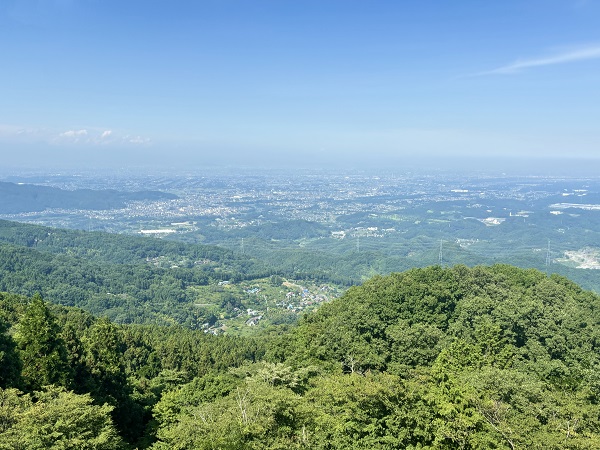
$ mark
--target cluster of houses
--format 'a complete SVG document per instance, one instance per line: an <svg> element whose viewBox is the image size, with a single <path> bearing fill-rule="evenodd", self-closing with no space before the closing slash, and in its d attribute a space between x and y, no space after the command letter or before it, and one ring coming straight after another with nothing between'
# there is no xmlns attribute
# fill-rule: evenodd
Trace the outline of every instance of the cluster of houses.
<svg viewBox="0 0 600 450"><path fill-rule="evenodd" d="M309 289L305 287L289 283L283 283L289 288L293 289L285 293L285 298L273 305L277 308L284 309L294 313L298 313L329 300L331 296L330 287L326 285L321 286L313 292ZM248 307L245 311L236 307L233 311L235 315L234 319L243 319L244 326L257 326L269 310L269 306L265 304L266 310L259 310ZM223 334L228 327L222 322L229 319L223 319L212 326L205 324L202 327L205 333L210 333L216 335ZM244 289L245 294L257 295L263 291L260 286L252 286ZM217 282L219 286L228 286L232 282L225 280ZM266 303L267 298L263 295Z"/></svg>

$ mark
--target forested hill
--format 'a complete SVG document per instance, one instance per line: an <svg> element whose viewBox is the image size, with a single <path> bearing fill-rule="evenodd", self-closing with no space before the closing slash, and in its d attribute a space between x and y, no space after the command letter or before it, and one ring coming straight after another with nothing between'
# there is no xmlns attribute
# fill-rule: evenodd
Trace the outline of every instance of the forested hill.
<svg viewBox="0 0 600 450"><path fill-rule="evenodd" d="M179 257L178 262L184 261L188 267L193 260L206 258L212 261L227 263L250 258L237 258L231 251L215 246L187 244L178 242L146 237L100 232L89 232L77 230L48 227L3 220L0 220L0 242L16 246L31 248L41 252L71 256L81 257L95 263L124 264L145 264L149 258L168 258L172 261Z"/></svg>
<svg viewBox="0 0 600 450"><path fill-rule="evenodd" d="M27 184L18 184L7 182L0 182L0 214L10 214L41 211L48 209L78 209L101 210L119 208L132 201L151 200L164 200L178 198L173 194L155 191L123 192L115 190L94 190L88 189L66 190L47 186Z"/></svg>
<svg viewBox="0 0 600 450"><path fill-rule="evenodd" d="M160 415L155 448L257 448L366 449L600 449L600 297L559 276L548 277L539 271L500 265L470 269L466 267L416 269L370 280L312 314L306 315L298 327L267 343L266 362L245 367L246 378L224 395L201 395L207 380L198 380L163 397L154 410Z"/></svg>
<svg viewBox="0 0 600 450"><path fill-rule="evenodd" d="M29 300L6 294L0 296L0 448L18 448L173 449L521 449L600 449L600 297L559 276L502 265L488 267L430 267L374 278L303 318L297 326L273 328L251 338L207 335L203 332L174 327L126 325L117 326L104 319L96 319L76 309L51 307L39 298Z"/></svg>
<svg viewBox="0 0 600 450"><path fill-rule="evenodd" d="M186 244L152 238L51 228L5 221L0 221L0 290L31 296L39 292L47 300L67 306L78 306L94 314L105 316L122 323L180 323L192 328L215 319L211 311L198 308L195 303L206 303L195 289L199 287L216 284L221 280L238 281L267 277L277 272L259 261L245 256L236 256L230 251L213 246Z"/></svg>

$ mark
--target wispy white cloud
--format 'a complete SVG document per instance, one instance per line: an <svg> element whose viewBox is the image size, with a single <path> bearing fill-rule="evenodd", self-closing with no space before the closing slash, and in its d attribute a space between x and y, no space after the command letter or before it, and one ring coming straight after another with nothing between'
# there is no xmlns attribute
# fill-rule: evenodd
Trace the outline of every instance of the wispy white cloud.
<svg viewBox="0 0 600 450"><path fill-rule="evenodd" d="M88 135L88 131L84 129L80 129L82 130L71 130L61 133L60 132L60 137L73 138L83 137Z"/></svg>
<svg viewBox="0 0 600 450"><path fill-rule="evenodd" d="M85 129L81 129L77 130L70 130L63 132L59 133L52 141L58 144L80 144L89 142L88 131Z"/></svg>
<svg viewBox="0 0 600 450"><path fill-rule="evenodd" d="M66 145L89 146L99 145L106 146L135 146L152 144L151 139L138 135L125 134L110 129L95 127L88 127L79 129L75 128L64 131L48 128L40 128L0 123L0 141L5 141L17 143L44 143L52 145Z"/></svg>
<svg viewBox="0 0 600 450"><path fill-rule="evenodd" d="M595 45L582 48L570 50L544 57L524 59L520 59L514 62L489 71L482 72L475 75L513 74L518 73L526 69L544 66L563 64L600 58L600 45Z"/></svg>

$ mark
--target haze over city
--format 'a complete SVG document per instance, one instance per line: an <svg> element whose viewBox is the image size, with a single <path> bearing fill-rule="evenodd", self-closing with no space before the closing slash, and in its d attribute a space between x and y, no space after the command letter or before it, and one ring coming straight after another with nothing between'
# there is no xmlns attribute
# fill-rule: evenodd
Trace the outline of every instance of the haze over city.
<svg viewBox="0 0 600 450"><path fill-rule="evenodd" d="M0 7L0 37L3 69L0 73L0 145L4 167L121 167L131 165L166 168L220 165L386 167L420 163L463 164L457 161L519 160L529 168L552 166L597 169L600 137L596 119L600 116L600 57L600 2L579 0L482 2L396 1L185 1L5 0Z"/></svg>

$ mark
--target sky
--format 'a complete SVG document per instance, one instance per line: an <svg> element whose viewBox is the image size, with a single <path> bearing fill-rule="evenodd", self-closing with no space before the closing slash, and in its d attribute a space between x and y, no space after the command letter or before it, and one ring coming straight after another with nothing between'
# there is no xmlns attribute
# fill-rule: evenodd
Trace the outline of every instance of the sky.
<svg viewBox="0 0 600 450"><path fill-rule="evenodd" d="M395 166L410 161L484 160L503 157L535 164L539 161L583 160L588 167L600 158L600 0L478 1L285 0L1 0L0 5L0 161L5 166L124 166L136 164L188 168L217 164L312 166Z"/></svg>

